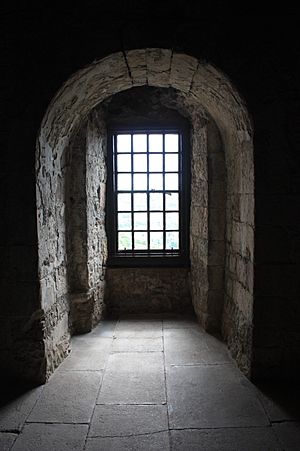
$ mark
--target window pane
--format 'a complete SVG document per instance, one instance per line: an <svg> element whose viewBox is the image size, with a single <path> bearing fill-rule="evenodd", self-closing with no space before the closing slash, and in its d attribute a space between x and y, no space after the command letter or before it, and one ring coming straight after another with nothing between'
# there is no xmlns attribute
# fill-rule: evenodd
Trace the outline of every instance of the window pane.
<svg viewBox="0 0 300 451"><path fill-rule="evenodd" d="M147 243L147 233L145 232L134 232L134 249L137 250L143 250L148 248Z"/></svg>
<svg viewBox="0 0 300 451"><path fill-rule="evenodd" d="M131 174L118 174L117 178L118 182L118 189L119 191L126 190L127 191L131 190Z"/></svg>
<svg viewBox="0 0 300 451"><path fill-rule="evenodd" d="M166 249L179 249L179 232L166 232Z"/></svg>
<svg viewBox="0 0 300 451"><path fill-rule="evenodd" d="M134 211L148 210L147 209L147 194L139 193L134 193Z"/></svg>
<svg viewBox="0 0 300 451"><path fill-rule="evenodd" d="M131 152L131 135L119 134L121 135L117 135L117 151L120 152Z"/></svg>
<svg viewBox="0 0 300 451"><path fill-rule="evenodd" d="M118 213L118 229L121 230L131 230L131 213Z"/></svg>
<svg viewBox="0 0 300 451"><path fill-rule="evenodd" d="M133 151L136 152L146 152L147 150L147 135L145 134L137 134L133 135Z"/></svg>
<svg viewBox="0 0 300 451"><path fill-rule="evenodd" d="M178 152L178 134L166 134L165 137L165 152Z"/></svg>
<svg viewBox="0 0 300 451"><path fill-rule="evenodd" d="M163 232L150 232L150 244L149 248L152 250L155 249L163 249Z"/></svg>
<svg viewBox="0 0 300 451"><path fill-rule="evenodd" d="M165 171L167 172L171 172L178 171L178 154L166 154L165 157Z"/></svg>
<svg viewBox="0 0 300 451"><path fill-rule="evenodd" d="M131 250L132 248L132 236L131 232L119 232L118 235L118 250Z"/></svg>
<svg viewBox="0 0 300 451"><path fill-rule="evenodd" d="M134 188L132 188L136 191L137 190L147 190L147 174L134 174Z"/></svg>
<svg viewBox="0 0 300 451"><path fill-rule="evenodd" d="M170 174L165 174L165 190L178 190L178 174L173 174L174 173Z"/></svg>
<svg viewBox="0 0 300 451"><path fill-rule="evenodd" d="M150 229L155 230L162 230L163 228L163 213L150 213Z"/></svg>
<svg viewBox="0 0 300 451"><path fill-rule="evenodd" d="M149 137L149 152L162 152L163 148L163 135L161 134L150 134Z"/></svg>
<svg viewBox="0 0 300 451"><path fill-rule="evenodd" d="M162 190L163 188L163 181L162 174L150 174L149 177L149 189L152 190Z"/></svg>
<svg viewBox="0 0 300 451"><path fill-rule="evenodd" d="M118 211L131 211L131 194L123 193L122 194L118 194Z"/></svg>
<svg viewBox="0 0 300 451"><path fill-rule="evenodd" d="M177 213L166 213L166 230L178 230L179 226L179 214Z"/></svg>
<svg viewBox="0 0 300 451"><path fill-rule="evenodd" d="M145 154L146 155L136 154L138 155L134 155L134 172L147 172L147 155Z"/></svg>
<svg viewBox="0 0 300 451"><path fill-rule="evenodd" d="M147 230L147 213L134 213L134 230Z"/></svg>
<svg viewBox="0 0 300 451"><path fill-rule="evenodd" d="M163 194L161 193L150 193L150 210L163 210Z"/></svg>
<svg viewBox="0 0 300 451"><path fill-rule="evenodd" d="M168 210L179 210L178 193L170 192L165 194L165 209Z"/></svg>
<svg viewBox="0 0 300 451"><path fill-rule="evenodd" d="M149 155L149 172L161 172L163 169L162 158L162 154L151 154L153 155Z"/></svg>
<svg viewBox="0 0 300 451"><path fill-rule="evenodd" d="M131 155L129 154L122 154L117 156L117 164L118 172L130 172L131 170Z"/></svg>

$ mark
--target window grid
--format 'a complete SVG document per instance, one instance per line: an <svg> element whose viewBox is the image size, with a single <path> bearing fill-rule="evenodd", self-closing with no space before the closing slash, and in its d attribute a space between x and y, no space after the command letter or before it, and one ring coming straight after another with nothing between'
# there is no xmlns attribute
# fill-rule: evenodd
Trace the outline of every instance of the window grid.
<svg viewBox="0 0 300 451"><path fill-rule="evenodd" d="M181 177L181 151L180 134L177 132L163 131L161 132L147 132L117 133L113 135L114 173L114 187L116 211L118 215L117 222L116 249L118 253L162 252L165 253L179 252L181 239L180 234L180 211L181 203L180 199ZM125 228L121 228L119 223L120 213L128 213L128 211L120 208L118 194L130 194L131 200L131 207L130 211L131 223L131 227ZM178 171L168 170L167 174L177 174L177 189L166 189L166 155L175 155L177 161ZM161 151L150 151L149 137L155 135L162 136L162 147ZM146 136L146 152L135 151L134 144L134 135ZM147 230L137 228L135 224L135 213L146 213L147 221ZM118 165L118 155L130 155L131 166L130 170L123 171ZM166 135L177 135L177 151L173 151L166 152ZM135 155L146 155L147 164L146 173L136 169L135 162ZM151 210L150 194L162 194L162 209ZM150 185L150 174L162 174L162 189L153 189ZM166 196L170 194L177 194L178 198L178 204L177 209L170 209L166 210ZM158 155L162 156L162 168L156 171L150 169L150 158L154 155ZM125 135L130 138L130 151L125 151L119 148L118 143L118 137ZM137 238L136 232L144 232L147 236L145 248L137 249L135 238ZM158 232L162 233L163 239L162 245L157 248L151 245L152 232ZM142 210L135 205L136 198L135 194L146 194L146 208ZM137 178L133 175L142 175L146 174L147 184L146 189L136 189ZM131 235L131 247L129 239L129 246L119 246L119 238L124 231ZM170 249L167 245L167 233L169 237L171 232L178 233L177 245ZM162 218L163 222L162 227L154 227L150 220L153 218L153 213L162 213ZM175 227L167 229L166 219L170 218L169 213L176 213L178 225ZM119 175L130 175L130 189L124 189L119 184L120 180Z"/></svg>

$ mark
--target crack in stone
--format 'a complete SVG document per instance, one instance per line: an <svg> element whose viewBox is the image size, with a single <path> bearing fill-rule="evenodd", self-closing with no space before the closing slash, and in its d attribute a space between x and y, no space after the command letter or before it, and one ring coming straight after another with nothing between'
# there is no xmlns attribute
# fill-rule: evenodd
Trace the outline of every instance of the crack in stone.
<svg viewBox="0 0 300 451"><path fill-rule="evenodd" d="M3 434L10 433L19 435L21 434L21 430L15 429L3 429L5 430L0 430L0 434L5 433Z"/></svg>
<svg viewBox="0 0 300 451"><path fill-rule="evenodd" d="M167 429L163 429L165 430L160 430L146 433L142 433L123 435L97 435L89 437L88 438L88 439L99 438L126 438L144 436L150 436L156 434L162 433L164 432L168 433L170 431Z"/></svg>

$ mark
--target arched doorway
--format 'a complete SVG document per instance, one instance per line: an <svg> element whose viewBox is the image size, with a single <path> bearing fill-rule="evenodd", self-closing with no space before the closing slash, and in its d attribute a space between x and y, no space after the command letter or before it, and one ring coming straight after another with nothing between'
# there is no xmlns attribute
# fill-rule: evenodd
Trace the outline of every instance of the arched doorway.
<svg viewBox="0 0 300 451"><path fill-rule="evenodd" d="M101 122L101 118L87 119L93 109L110 96L140 86L151 86L159 88L173 88L180 92L181 101L194 113L192 142L193 156L197 156L191 180L196 188L191 200L192 207L191 228L191 262L192 297L194 308L199 320L207 330L214 329L217 315L224 336L241 369L249 376L251 363L252 339L254 235L254 186L252 130L247 110L241 98L225 75L211 65L201 62L190 56L173 52L167 49L141 49L111 55L77 72L64 85L50 104L42 123L37 143L37 195L41 308L45 311L46 324L45 349L48 373L52 372L63 358L68 346L70 297L68 274L68 230L66 226L66 203L68 160L68 149L76 132L85 120L89 129L88 140L97 142L98 150L103 144L103 135L97 136L91 121ZM97 318L101 315L102 277L97 271L101 271L105 260L105 245L100 254L94 253L93 243L104 241L103 228L96 220L97 214L101 214L103 204L100 199L97 205L87 205L87 214L90 219L84 239L86 244L82 271L86 273L82 291L84 295L71 301L80 308L86 302L92 306L90 314ZM207 122L198 120L204 110L211 117L221 136L224 158L214 156L208 165L207 140L210 132ZM224 191L215 175L219 171L226 175L226 193L225 210L218 200ZM92 177L100 177L95 168L100 167L103 154L90 151L89 162L96 171ZM101 193L105 187L93 182L90 188L90 198L104 199ZM220 270L224 276L222 294L215 292L213 281L220 276ZM224 236L220 236L219 222L224 216ZM200 214L206 219L200 228L195 225Z"/></svg>

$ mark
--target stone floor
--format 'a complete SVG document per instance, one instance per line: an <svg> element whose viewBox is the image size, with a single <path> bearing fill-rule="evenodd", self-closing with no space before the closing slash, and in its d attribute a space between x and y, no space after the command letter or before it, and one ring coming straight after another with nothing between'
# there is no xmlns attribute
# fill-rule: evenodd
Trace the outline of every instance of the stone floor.
<svg viewBox="0 0 300 451"><path fill-rule="evenodd" d="M214 337L205 333L192 318L162 318L128 317L115 321L104 321L90 333L72 338L72 353L63 363L45 386L18 394L7 389L0 408L0 450L27 451L31 450L38 451L155 450L226 450L231 451L300 450L300 391L290 387L255 387L241 374L228 354L225 346Z"/></svg>

